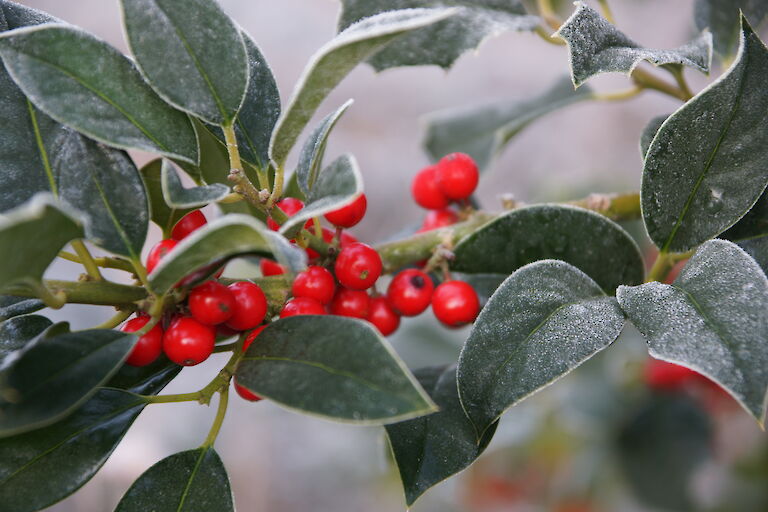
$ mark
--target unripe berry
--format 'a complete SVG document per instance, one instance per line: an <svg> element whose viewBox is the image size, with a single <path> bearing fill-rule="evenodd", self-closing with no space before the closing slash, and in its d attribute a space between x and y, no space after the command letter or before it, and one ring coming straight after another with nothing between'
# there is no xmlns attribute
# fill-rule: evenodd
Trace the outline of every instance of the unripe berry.
<svg viewBox="0 0 768 512"><path fill-rule="evenodd" d="M345 228L350 228L358 224L365 215L367 207L367 200L365 194L361 194L357 199L348 205L328 213L325 216L326 220L335 226Z"/></svg>
<svg viewBox="0 0 768 512"><path fill-rule="evenodd" d="M416 174L413 179L411 189L412 195L416 203L420 206L426 209L442 209L449 205L450 200L440 188L437 181L437 171L436 166L430 166L423 169Z"/></svg>
<svg viewBox="0 0 768 512"><path fill-rule="evenodd" d="M330 310L331 314L341 316L364 319L368 316L370 299L366 291L354 290L344 288L340 288L336 293L330 306Z"/></svg>
<svg viewBox="0 0 768 512"><path fill-rule="evenodd" d="M247 330L255 327L262 323L267 313L267 302L266 297L260 287L253 283L246 281L242 281L233 284L228 287L229 291L234 295L235 303L231 316L226 325L233 329L240 330Z"/></svg>
<svg viewBox="0 0 768 512"><path fill-rule="evenodd" d="M391 307L398 313L404 316L417 316L429 307L431 301L434 288L431 278L425 273L419 270L413 269L407 269L397 274L391 281L387 291L387 299Z"/></svg>
<svg viewBox="0 0 768 512"><path fill-rule="evenodd" d="M306 297L314 299L323 304L328 304L333 300L336 284L333 275L326 268L318 266L310 266L308 269L298 274L292 285L292 293L294 297Z"/></svg>
<svg viewBox="0 0 768 512"><path fill-rule="evenodd" d="M207 223L207 220L204 214L199 210L194 210L182 217L174 226L171 234L171 238L177 241L180 241L186 237L194 231L198 229Z"/></svg>
<svg viewBox="0 0 768 512"><path fill-rule="evenodd" d="M479 179L479 174L477 166L474 161L469 155L462 153L452 153L442 158L438 163L436 167L436 176L438 186L445 196L452 200L463 200L469 197L473 193L477 186Z"/></svg>
<svg viewBox="0 0 768 512"><path fill-rule="evenodd" d="M390 306L385 297L375 297L370 300L370 302L367 320L376 327L383 336L387 336L396 331L400 323L400 317Z"/></svg>
<svg viewBox="0 0 768 512"><path fill-rule="evenodd" d="M174 320L165 332L163 338L163 350L168 358L179 365L188 366L196 365L206 360L213 352L215 341L215 328L205 325L190 317L181 317Z"/></svg>
<svg viewBox="0 0 768 512"><path fill-rule="evenodd" d="M140 337L134 346L126 360L127 364L140 367L148 365L157 360L162 351L163 328L158 324ZM150 320L149 316L144 315L132 319L125 323L121 329L123 332L130 333L138 331L144 327Z"/></svg>
<svg viewBox="0 0 768 512"><path fill-rule="evenodd" d="M376 281L381 274L383 266L380 256L374 249L367 245L358 242L351 244L340 251L334 266L336 277L341 285L354 290L364 290L370 288Z"/></svg>
<svg viewBox="0 0 768 512"><path fill-rule="evenodd" d="M443 282L435 289L432 299L432 308L435 315L439 321L450 327L457 327L474 321L480 309L479 299L476 292L467 282L452 280Z"/></svg>
<svg viewBox="0 0 768 512"><path fill-rule="evenodd" d="M327 314L324 306L317 300L305 297L295 297L287 302L280 313L280 318L283 318L300 315L323 315Z"/></svg>
<svg viewBox="0 0 768 512"><path fill-rule="evenodd" d="M208 281L191 289L188 300L188 304L190 312L195 319L204 324L209 325L217 325L227 321L232 317L235 306L235 298L231 291L225 286L215 281Z"/></svg>

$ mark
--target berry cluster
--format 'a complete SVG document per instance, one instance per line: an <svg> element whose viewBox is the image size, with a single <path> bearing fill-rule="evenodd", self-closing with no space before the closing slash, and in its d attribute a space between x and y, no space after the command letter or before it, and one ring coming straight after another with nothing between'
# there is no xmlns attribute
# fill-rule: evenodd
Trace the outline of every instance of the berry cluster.
<svg viewBox="0 0 768 512"><path fill-rule="evenodd" d="M453 202L466 203L475 190L479 180L479 174L477 166L471 157L463 153L452 153L442 158L437 164L426 167L417 173L412 182L411 190L415 203L429 211L423 222L420 232L427 231L454 224L459 218L457 212L449 206Z"/></svg>

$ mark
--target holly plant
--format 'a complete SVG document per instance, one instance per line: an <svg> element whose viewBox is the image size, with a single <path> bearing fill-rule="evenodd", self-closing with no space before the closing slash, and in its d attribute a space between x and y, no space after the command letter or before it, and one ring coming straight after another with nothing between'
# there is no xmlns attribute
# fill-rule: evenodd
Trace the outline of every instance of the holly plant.
<svg viewBox="0 0 768 512"><path fill-rule="evenodd" d="M488 446L503 413L612 345L629 321L643 334L651 356L707 377L764 426L768 385L768 91L768 52L757 31L768 12L766 1L697 0L695 15L701 32L679 49L647 49L616 28L607 1L570 5L512 0L342 0L338 34L314 54L287 101L281 101L271 70L255 41L212 0L119 0L130 57L75 26L8 0L0 0L0 322L0 508L6 512L37 511L67 497L93 477L146 406L174 402L218 403L215 419L202 444L156 462L125 492L117 511L235 510L228 476L214 445L228 407L230 383L245 404L268 400L293 411L355 425L384 426L409 506L432 486L469 466ZM536 98L439 112L428 118L424 147L434 163L414 173L409 193L428 213L420 230L380 245L361 243L347 231L365 216L367 204L360 169L350 153L325 159L327 139L352 102L327 107L324 100L351 70L365 61L376 69L431 64L446 68L485 38L505 30L530 31L567 52L570 75ZM639 193L595 194L568 202L527 205L506 199L502 212L483 211L472 196L481 175L516 134L541 115L576 102L628 100L649 91L680 100L677 111L650 121L639 140L644 164ZM447 328L473 324L456 364L409 370L385 339L406 318L430 309ZM231 355L212 381L182 395L160 393L184 366L203 364L213 352ZM39 311L75 303L114 308L114 317L83 331L50 321ZM658 250L648 262L620 222L639 219ZM597 92L585 82L609 71L628 75L626 90ZM713 53L725 71L701 91L691 91L684 72L711 73ZM84 274L63 281L44 278L57 258L82 264ZM256 262L247 278L231 279L223 270L232 261ZM163 241L145 248L150 221L162 230ZM127 150L158 155L139 170ZM105 278L102 270L125 275L120 283ZM674 265L688 261L674 280L668 277Z"/></svg>

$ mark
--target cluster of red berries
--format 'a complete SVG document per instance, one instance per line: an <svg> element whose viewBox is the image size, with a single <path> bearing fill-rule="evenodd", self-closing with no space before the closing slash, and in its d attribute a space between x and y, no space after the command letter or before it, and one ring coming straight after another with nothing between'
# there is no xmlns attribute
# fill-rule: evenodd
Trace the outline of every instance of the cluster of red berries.
<svg viewBox="0 0 768 512"><path fill-rule="evenodd" d="M425 218L420 231L427 231L454 224L458 219L457 212L449 206L453 202L465 203L476 189L479 179L478 167L469 155L462 153L452 153L439 160L437 164L426 167L417 173L412 182L411 190L413 198L418 205L430 211Z"/></svg>

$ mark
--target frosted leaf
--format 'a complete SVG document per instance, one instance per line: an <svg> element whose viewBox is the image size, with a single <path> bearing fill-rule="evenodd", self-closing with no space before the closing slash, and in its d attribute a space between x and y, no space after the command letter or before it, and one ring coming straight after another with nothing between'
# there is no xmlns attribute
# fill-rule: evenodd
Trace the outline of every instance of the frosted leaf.
<svg viewBox="0 0 768 512"><path fill-rule="evenodd" d="M44 308L46 306L38 299L5 295L0 295L0 322L19 316L29 314Z"/></svg>
<svg viewBox="0 0 768 512"><path fill-rule="evenodd" d="M44 317L37 315L25 315L0 322L0 370L8 364L7 360L11 354L25 347L31 341L52 324L50 320Z"/></svg>
<svg viewBox="0 0 768 512"><path fill-rule="evenodd" d="M210 185L198 186L190 188L184 188L178 175L172 164L168 160L163 160L161 171L161 184L164 198L167 205L173 208L199 208L211 203L222 199L230 193L230 188L224 184L216 183Z"/></svg>
<svg viewBox="0 0 768 512"><path fill-rule="evenodd" d="M722 56L726 57L734 54L738 46L740 33L739 20L741 11L753 26L759 26L768 17L768 3L764 0L696 0L694 8L694 16L697 27L702 30L707 29L712 31L715 51Z"/></svg>
<svg viewBox="0 0 768 512"><path fill-rule="evenodd" d="M644 160L653 139L661 126L671 114L664 114L655 117L648 122L641 135L640 144L640 149L641 155Z"/></svg>
<svg viewBox="0 0 768 512"><path fill-rule="evenodd" d="M757 263L735 244L721 240L712 240L701 246L672 285L655 282L635 287L620 287L617 294L620 305L634 324L646 337L651 355L657 358L685 366L705 375L718 383L763 425L766 407L766 394L768 388L768 281Z"/></svg>

